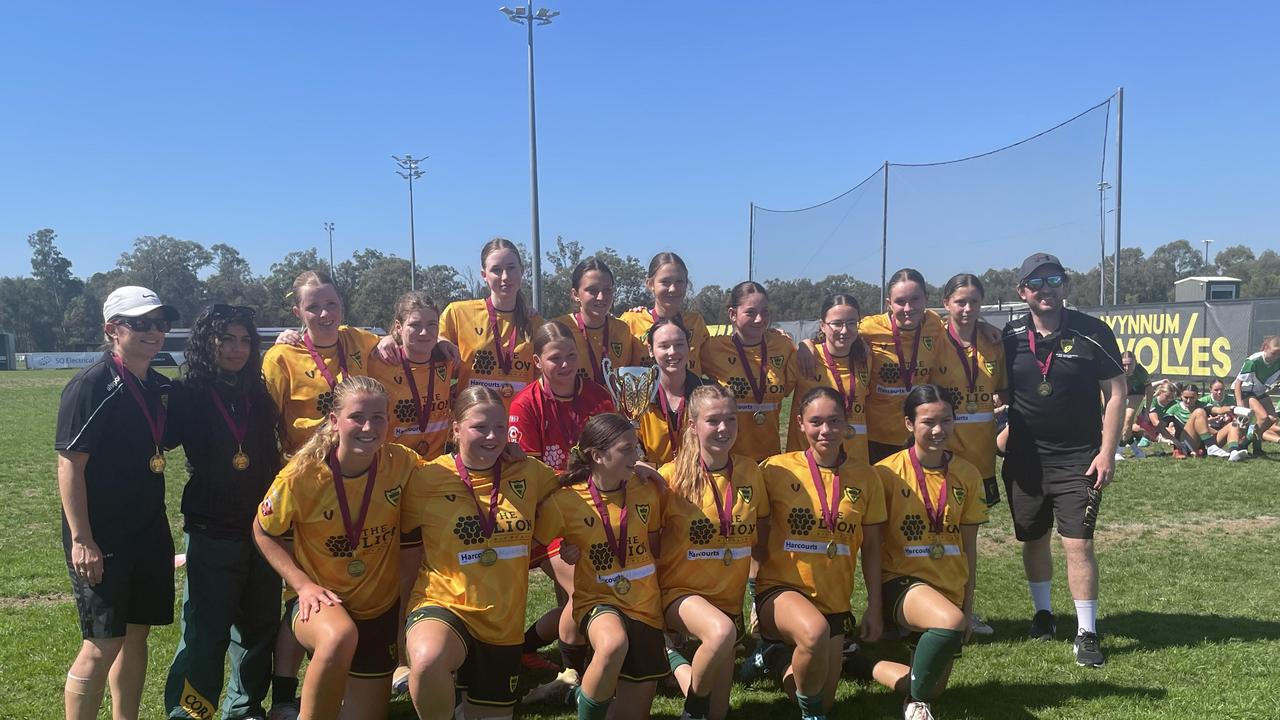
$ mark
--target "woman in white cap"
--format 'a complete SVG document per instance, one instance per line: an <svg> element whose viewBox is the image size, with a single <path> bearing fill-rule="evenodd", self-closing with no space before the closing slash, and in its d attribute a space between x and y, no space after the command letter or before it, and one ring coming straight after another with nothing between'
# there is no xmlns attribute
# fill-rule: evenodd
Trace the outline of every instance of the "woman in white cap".
<svg viewBox="0 0 1280 720"><path fill-rule="evenodd" d="M64 550L84 642L67 675L64 692L66 718L96 718L109 677L114 717L137 717L144 685L149 626L172 624L174 601L173 545L165 509L165 455L164 436L169 380L149 367L178 313L145 287L127 286L113 290L102 307L107 350L98 361L78 373L64 388L59 409L55 445L58 454L57 473L61 501Z"/></svg>

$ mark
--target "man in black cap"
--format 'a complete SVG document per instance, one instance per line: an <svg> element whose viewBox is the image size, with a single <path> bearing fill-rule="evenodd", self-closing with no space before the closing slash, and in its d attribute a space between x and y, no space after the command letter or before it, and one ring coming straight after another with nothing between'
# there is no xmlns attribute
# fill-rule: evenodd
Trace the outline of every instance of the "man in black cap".
<svg viewBox="0 0 1280 720"><path fill-rule="evenodd" d="M1093 317L1064 307L1067 274L1054 255L1035 253L1022 262L1018 293L1031 312L1006 324L1003 337L1009 381L1009 430L1003 472L1017 539L1023 543L1023 562L1035 611L1029 636L1040 639L1052 639L1057 627L1050 605L1052 562L1049 532L1055 521L1067 556L1068 583L1076 606L1078 629L1073 647L1077 664L1098 668L1105 662L1096 628L1098 585L1098 568L1092 540L1103 489L1113 480L1115 451L1122 430L1126 385L1118 344L1109 326Z"/></svg>

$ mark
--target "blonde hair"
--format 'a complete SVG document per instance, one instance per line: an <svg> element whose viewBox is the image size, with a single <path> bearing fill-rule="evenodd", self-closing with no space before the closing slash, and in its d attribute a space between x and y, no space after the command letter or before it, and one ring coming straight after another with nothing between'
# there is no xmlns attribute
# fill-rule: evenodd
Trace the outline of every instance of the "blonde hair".
<svg viewBox="0 0 1280 720"><path fill-rule="evenodd" d="M341 293L338 289L336 284L330 276L322 270L309 270L303 272L297 276L291 287L288 297L292 299L294 306L298 306L300 298L300 290L305 287L320 287L326 285L333 286L337 292L341 301Z"/></svg>
<svg viewBox="0 0 1280 720"><path fill-rule="evenodd" d="M673 461L675 466L671 481L671 490L695 505L700 503L702 494L708 483L708 478L702 471L700 459L701 452L695 427L695 422L701 415L705 406L712 401L728 399L733 402L736 412L736 400L733 394L719 384L711 383L699 386L693 390L687 402L686 421L682 430L680 447Z"/></svg>
<svg viewBox="0 0 1280 720"><path fill-rule="evenodd" d="M455 423L462 421L469 411L475 407L483 405L493 405L506 406L498 392L489 387L474 385L463 389L451 403L451 417ZM451 424L449 434L449 443L459 452L456 433Z"/></svg>
<svg viewBox="0 0 1280 720"><path fill-rule="evenodd" d="M298 451L290 458L289 463L300 474L308 474L326 465L328 456L338 444L339 440L337 429L326 418ZM367 376L348 376L334 387L332 410L333 414L340 414L348 402L356 397L363 396L388 397L386 389L379 381Z"/></svg>
<svg viewBox="0 0 1280 720"><path fill-rule="evenodd" d="M394 310L394 321L402 325L410 314L414 312L428 309L434 311L438 317L440 313L438 306L424 291L409 291L400 296L396 303ZM398 332L393 335L396 345L403 344Z"/></svg>

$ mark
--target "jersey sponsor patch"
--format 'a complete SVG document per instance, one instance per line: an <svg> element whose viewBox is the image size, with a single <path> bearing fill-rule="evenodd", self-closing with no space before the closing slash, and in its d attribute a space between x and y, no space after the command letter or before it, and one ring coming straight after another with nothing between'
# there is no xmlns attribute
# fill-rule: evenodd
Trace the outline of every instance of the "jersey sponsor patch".
<svg viewBox="0 0 1280 720"><path fill-rule="evenodd" d="M482 555L488 550L492 549L496 554L498 560L506 560L528 556L529 550L528 545L520 545L516 546L508 546L463 550L458 553L459 566L466 566L480 563Z"/></svg>
<svg viewBox="0 0 1280 720"><path fill-rule="evenodd" d="M783 542L783 548L785 551L792 552L827 555L829 542L814 541L804 541L789 539ZM849 556L851 553L849 545L842 543L836 543L836 555Z"/></svg>

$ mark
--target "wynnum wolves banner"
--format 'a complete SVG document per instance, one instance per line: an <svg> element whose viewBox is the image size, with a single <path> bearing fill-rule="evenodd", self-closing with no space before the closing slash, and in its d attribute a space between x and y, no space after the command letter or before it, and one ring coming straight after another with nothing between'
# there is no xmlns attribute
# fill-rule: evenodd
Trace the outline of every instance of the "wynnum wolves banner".
<svg viewBox="0 0 1280 720"><path fill-rule="evenodd" d="M1123 308L1085 311L1098 317L1112 327L1122 351L1133 351L1138 362L1155 377L1210 379L1232 377L1243 359L1254 349L1250 343L1252 303L1190 303L1134 306Z"/></svg>

